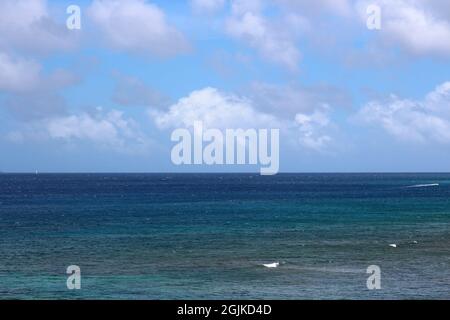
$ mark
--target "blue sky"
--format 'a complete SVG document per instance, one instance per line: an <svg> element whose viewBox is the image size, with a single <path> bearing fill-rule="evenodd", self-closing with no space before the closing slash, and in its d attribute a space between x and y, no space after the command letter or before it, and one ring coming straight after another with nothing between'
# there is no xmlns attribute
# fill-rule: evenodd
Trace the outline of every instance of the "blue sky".
<svg viewBox="0 0 450 320"><path fill-rule="evenodd" d="M424 171L450 171L450 157L450 6L447 1L379 0L319 0L315 1L259 0L124 1L114 0L54 1L35 0L5 1L0 2L0 136L0 172L110 172L255 171L257 167L173 166L170 157L170 134L175 128L189 126L189 119L201 120L212 128L281 128L280 170L289 172ZM77 4L81 9L81 30L67 30L66 7ZM367 29L367 6L376 4L381 10L381 30Z"/></svg>

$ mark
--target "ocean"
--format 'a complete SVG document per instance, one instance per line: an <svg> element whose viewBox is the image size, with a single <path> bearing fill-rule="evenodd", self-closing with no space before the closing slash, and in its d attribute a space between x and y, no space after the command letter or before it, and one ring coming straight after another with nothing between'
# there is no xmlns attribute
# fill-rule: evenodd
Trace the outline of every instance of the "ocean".
<svg viewBox="0 0 450 320"><path fill-rule="evenodd" d="M450 299L450 174L280 174L272 177L254 174L0 174L0 299ZM68 290L66 268L72 264L81 268L81 290ZM367 268L372 265L379 266L381 289L369 290L367 286ZM278 268L268 268L263 265L279 262Z"/></svg>

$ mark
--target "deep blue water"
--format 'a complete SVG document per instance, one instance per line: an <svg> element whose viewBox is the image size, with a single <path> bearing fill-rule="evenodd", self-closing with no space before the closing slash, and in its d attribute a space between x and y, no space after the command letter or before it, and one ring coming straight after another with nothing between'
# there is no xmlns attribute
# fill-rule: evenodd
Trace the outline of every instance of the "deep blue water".
<svg viewBox="0 0 450 320"><path fill-rule="evenodd" d="M28 175L2 174L0 181L0 299L29 299L85 298L108 299L260 299L373 299L450 298L450 174L281 174L274 176L243 174L52 174ZM67 290L65 269L70 265L80 265L82 277L82 290ZM366 267L377 264L381 269L381 290L368 290L366 286ZM272 269L265 268L262 263L280 262L280 267ZM388 245L397 243L397 249Z"/></svg>

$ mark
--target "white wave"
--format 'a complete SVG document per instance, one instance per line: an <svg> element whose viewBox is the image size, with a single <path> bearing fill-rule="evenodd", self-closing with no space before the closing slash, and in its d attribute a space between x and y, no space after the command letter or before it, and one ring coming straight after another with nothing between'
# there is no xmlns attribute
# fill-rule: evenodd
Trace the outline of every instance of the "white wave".
<svg viewBox="0 0 450 320"><path fill-rule="evenodd" d="M397 246L397 244L389 244L390 247L396 248Z"/></svg>
<svg viewBox="0 0 450 320"><path fill-rule="evenodd" d="M277 268L280 264L279 262L276 262L268 264L263 264L264 267L269 268Z"/></svg>
<svg viewBox="0 0 450 320"><path fill-rule="evenodd" d="M437 183L434 183L430 184L419 184L415 185L407 186L407 188L416 188L431 187L439 186L439 184Z"/></svg>

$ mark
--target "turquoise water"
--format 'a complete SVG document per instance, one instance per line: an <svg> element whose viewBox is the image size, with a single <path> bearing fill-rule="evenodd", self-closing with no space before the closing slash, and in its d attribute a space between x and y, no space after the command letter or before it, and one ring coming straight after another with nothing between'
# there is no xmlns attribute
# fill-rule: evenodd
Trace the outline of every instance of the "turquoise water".
<svg viewBox="0 0 450 320"><path fill-rule="evenodd" d="M450 299L450 174L283 174L268 177L246 174L60 174L22 175L0 174L0 298L7 299L229 299ZM81 269L82 290L68 290L66 286L66 267L77 264ZM381 290L367 290L368 265L378 265L381 269ZM279 261L279 268L270 269L261 265ZM388 244L398 244L395 249Z"/></svg>

